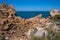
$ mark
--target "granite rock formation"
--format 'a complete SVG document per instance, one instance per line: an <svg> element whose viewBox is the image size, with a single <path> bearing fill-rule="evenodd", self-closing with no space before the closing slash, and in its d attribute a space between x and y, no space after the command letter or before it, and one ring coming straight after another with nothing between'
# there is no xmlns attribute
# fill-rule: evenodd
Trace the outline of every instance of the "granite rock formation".
<svg viewBox="0 0 60 40"><path fill-rule="evenodd" d="M60 11L56 9L52 10L51 10L50 14L52 18L53 17L56 15L60 15Z"/></svg>
<svg viewBox="0 0 60 40"><path fill-rule="evenodd" d="M49 36L49 33L51 30L50 30L50 27L52 29L52 31L56 31L56 32L59 31L60 28L59 28L59 26L57 27L57 24L55 22L53 22L53 20L52 20L54 18L50 19L50 18L43 18L41 17L42 15L38 15L32 18L29 18L29 19L24 19L25 18L19 17L19 16L16 16L16 12L14 8L13 5L8 5L6 3L4 3L0 5L0 39L2 40L4 38L5 40L31 40L29 38L31 38L31 35L33 35L38 37L44 37L47 38ZM51 14L51 17L55 16L56 14L59 14L60 12L59 11L54 10L49 13ZM53 11L55 11L53 12ZM57 13L55 14L55 13ZM47 29L49 29L47 30ZM54 14L53 13L54 13ZM52 28L51 27L52 27ZM42 34L41 34L42 33Z"/></svg>
<svg viewBox="0 0 60 40"><path fill-rule="evenodd" d="M8 5L5 3L4 3L0 5L0 36L4 35L6 38L6 39L13 40L19 40L23 38L25 40L27 38L25 34L29 28L28 26L27 28L27 22L25 21L26 20L20 17L16 16L16 13L14 7L12 5Z"/></svg>

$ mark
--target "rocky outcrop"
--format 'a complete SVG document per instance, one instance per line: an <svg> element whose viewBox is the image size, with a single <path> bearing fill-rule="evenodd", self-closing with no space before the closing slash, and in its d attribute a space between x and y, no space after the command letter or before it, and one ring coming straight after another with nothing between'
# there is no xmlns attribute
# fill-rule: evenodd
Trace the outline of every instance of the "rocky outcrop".
<svg viewBox="0 0 60 40"><path fill-rule="evenodd" d="M29 28L28 26L27 28L27 24L25 20L26 19L24 19L20 17L16 16L16 13L14 7L12 5L8 5L5 3L4 3L0 5L0 33L1 31L0 36L2 35L2 34L6 36L6 39L10 38L8 39L11 40L16 40L17 39L18 40L24 38L22 39L26 39L26 35L25 34Z"/></svg>
<svg viewBox="0 0 60 40"><path fill-rule="evenodd" d="M2 38L2 35L4 39L6 39L6 40L29 40L30 37L31 37L33 34L34 36L38 36L38 37L45 37L46 38L49 35L49 30L47 30L47 29L49 29L52 25L53 27L51 28L52 29L52 31L55 31L55 29L56 29L56 31L59 31L60 28L59 27L54 26L54 23L51 21L51 19L48 18L43 18L41 17L42 15L41 14L34 17L33 18L25 19L21 17L16 16L16 13L14 7L12 5L8 5L6 3L4 3L0 5L0 36ZM56 14L59 14L60 12L56 10L54 10L54 12L52 10L50 14L51 14L52 17L55 16ZM53 15L52 15L53 14ZM57 29L56 28L57 28ZM45 30L46 29L46 30Z"/></svg>
<svg viewBox="0 0 60 40"><path fill-rule="evenodd" d="M34 27L37 29L29 29L28 34L28 38L31 38L32 35L36 37L41 37L39 38L45 37L45 39L48 35L48 31L44 30L44 28L40 27L36 26L38 27Z"/></svg>
<svg viewBox="0 0 60 40"><path fill-rule="evenodd" d="M56 9L52 10L50 13L51 17L54 17L56 15L60 15L60 11Z"/></svg>

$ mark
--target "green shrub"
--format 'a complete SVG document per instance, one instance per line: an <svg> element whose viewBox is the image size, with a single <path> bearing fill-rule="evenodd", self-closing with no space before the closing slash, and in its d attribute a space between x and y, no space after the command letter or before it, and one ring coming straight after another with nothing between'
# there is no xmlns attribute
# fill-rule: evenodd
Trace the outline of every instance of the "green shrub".
<svg viewBox="0 0 60 40"><path fill-rule="evenodd" d="M36 37L32 36L34 37L31 37L31 40L46 40L48 39Z"/></svg>
<svg viewBox="0 0 60 40"><path fill-rule="evenodd" d="M4 35L1 35L0 40L6 40Z"/></svg>

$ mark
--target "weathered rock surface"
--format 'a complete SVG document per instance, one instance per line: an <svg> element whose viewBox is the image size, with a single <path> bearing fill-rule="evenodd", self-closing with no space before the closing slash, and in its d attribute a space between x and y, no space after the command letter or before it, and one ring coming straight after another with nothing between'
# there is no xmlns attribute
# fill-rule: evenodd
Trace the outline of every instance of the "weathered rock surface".
<svg viewBox="0 0 60 40"><path fill-rule="evenodd" d="M28 38L30 38L31 37L31 35L38 36L38 37L43 37L43 36L45 37L48 36L48 31L47 30L45 30L45 28L49 28L49 27L53 26L52 29L53 31L55 31L55 28L57 32L59 29L59 28L54 26L54 23L51 21L51 19L48 18L43 18L41 17L42 15L38 15L32 18L29 18L29 19L24 19L21 17L16 16L16 13L14 7L12 5L8 5L6 3L4 3L0 5L0 37L4 36L6 40L29 40ZM55 16L55 13L58 13L59 14L59 12L58 11L54 11L54 14L52 15L53 12L51 12L51 16L53 17L53 16ZM57 29L56 28L57 28Z"/></svg>
<svg viewBox="0 0 60 40"><path fill-rule="evenodd" d="M60 11L56 9L52 10L50 13L51 17L54 17L56 15L60 15Z"/></svg>
<svg viewBox="0 0 60 40"><path fill-rule="evenodd" d="M27 36L24 34L28 31L29 27L27 27L27 21L26 23L25 19L22 18L17 16L16 16L15 12L16 13L14 8L11 4L9 7L6 3L4 3L0 5L0 37L2 34L6 36L6 39L12 40L16 40L17 38L17 40L24 39L24 40L27 39Z"/></svg>

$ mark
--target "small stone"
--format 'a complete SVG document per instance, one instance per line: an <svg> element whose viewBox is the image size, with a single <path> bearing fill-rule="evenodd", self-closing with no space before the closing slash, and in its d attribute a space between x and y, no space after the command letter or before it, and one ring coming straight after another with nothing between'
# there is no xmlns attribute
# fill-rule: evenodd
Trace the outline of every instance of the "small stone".
<svg viewBox="0 0 60 40"><path fill-rule="evenodd" d="M9 38L10 37L6 36L5 39L8 40Z"/></svg>
<svg viewBox="0 0 60 40"><path fill-rule="evenodd" d="M10 26L4 26L3 30L7 30L9 27Z"/></svg>

